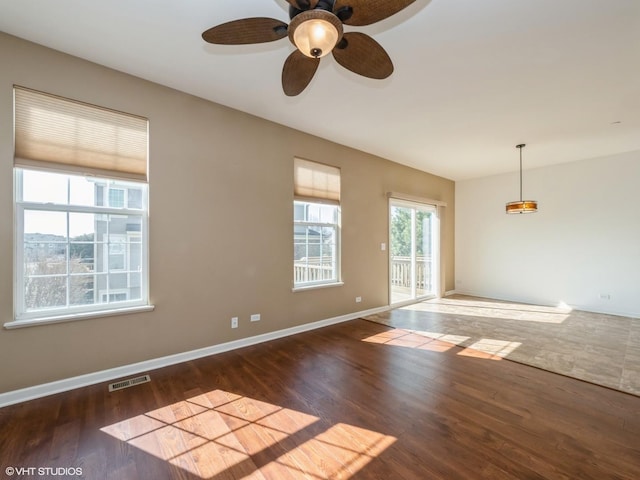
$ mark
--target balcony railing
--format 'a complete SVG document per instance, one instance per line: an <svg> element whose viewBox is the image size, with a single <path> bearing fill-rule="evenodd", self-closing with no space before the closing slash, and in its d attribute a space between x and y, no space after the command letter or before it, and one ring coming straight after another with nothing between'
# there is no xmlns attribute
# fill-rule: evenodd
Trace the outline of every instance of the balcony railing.
<svg viewBox="0 0 640 480"><path fill-rule="evenodd" d="M294 262L294 280L296 284L312 282L324 280L332 278L333 272L333 266L330 261L323 261L319 258L311 258ZM411 261L410 257L397 256L391 258L391 285L401 287L411 287ZM431 291L431 263L429 258L425 257L416 257L416 288L428 291Z"/></svg>
<svg viewBox="0 0 640 480"><path fill-rule="evenodd" d="M396 256L391 258L391 273L390 277L392 286L407 287L411 287L412 283L411 264L411 258L403 256ZM429 257L420 256L416 258L416 288L431 291L431 263Z"/></svg>
<svg viewBox="0 0 640 480"><path fill-rule="evenodd" d="M298 261L294 261L294 283L297 284L309 283L331 279L334 275L334 267L330 259L317 257L310 258L306 258Z"/></svg>

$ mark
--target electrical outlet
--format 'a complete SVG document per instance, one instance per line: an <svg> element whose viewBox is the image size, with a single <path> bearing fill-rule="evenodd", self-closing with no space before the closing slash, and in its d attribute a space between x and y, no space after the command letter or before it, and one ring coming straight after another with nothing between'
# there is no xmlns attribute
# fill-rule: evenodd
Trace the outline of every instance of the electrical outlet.
<svg viewBox="0 0 640 480"><path fill-rule="evenodd" d="M356 303L360 303L362 301L362 297L361 296L357 296L356 298L355 296L355 301Z"/></svg>
<svg viewBox="0 0 640 480"><path fill-rule="evenodd" d="M385 251L386 249L386 243L381 243L380 246L381 251Z"/></svg>
<svg viewBox="0 0 640 480"><path fill-rule="evenodd" d="M231 322L231 328L236 329L234 328L238 328L238 317L232 317Z"/></svg>
<svg viewBox="0 0 640 480"><path fill-rule="evenodd" d="M602 293L599 296L600 299L603 300L609 300L611 299L611 295L610 294Z"/></svg>
<svg viewBox="0 0 640 480"><path fill-rule="evenodd" d="M260 321L261 317L261 315L259 314L252 314L250 318L251 322L253 322Z"/></svg>

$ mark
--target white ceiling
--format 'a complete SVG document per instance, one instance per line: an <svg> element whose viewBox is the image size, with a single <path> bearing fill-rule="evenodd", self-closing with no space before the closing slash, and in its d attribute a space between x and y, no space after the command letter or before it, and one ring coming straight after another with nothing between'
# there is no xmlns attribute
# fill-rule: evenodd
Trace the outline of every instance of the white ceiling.
<svg viewBox="0 0 640 480"><path fill-rule="evenodd" d="M640 0L419 0L391 18L367 27L346 27L344 31L361 31L374 37L388 51L396 69L391 77L382 81L362 78L340 67L330 56L324 58L310 86L298 97L285 97L280 84L282 64L293 48L287 39L267 44L242 46L216 46L203 42L201 32L225 21L261 15L288 21L287 3L283 0L0 0L0 29L5 32L349 146L455 180L460 180L518 170L517 143L527 143L523 156L525 169L640 149Z"/></svg>

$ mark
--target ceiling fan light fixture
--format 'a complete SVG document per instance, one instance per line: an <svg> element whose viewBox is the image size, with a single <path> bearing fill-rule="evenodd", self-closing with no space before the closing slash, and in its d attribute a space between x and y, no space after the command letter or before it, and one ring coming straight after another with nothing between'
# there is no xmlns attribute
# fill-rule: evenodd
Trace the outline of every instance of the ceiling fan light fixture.
<svg viewBox="0 0 640 480"><path fill-rule="evenodd" d="M330 53L343 36L343 32L342 23L338 17L332 13L328 11L320 9L314 9L301 12L292 19L289 28L289 37L291 41L301 53L308 57L315 58L320 58Z"/></svg>
<svg viewBox="0 0 640 480"><path fill-rule="evenodd" d="M537 212L538 208L537 201L533 200L522 200L522 149L527 145L523 144L520 144L515 147L518 148L520 152L520 200L507 203L506 206L506 214L518 214L533 213Z"/></svg>

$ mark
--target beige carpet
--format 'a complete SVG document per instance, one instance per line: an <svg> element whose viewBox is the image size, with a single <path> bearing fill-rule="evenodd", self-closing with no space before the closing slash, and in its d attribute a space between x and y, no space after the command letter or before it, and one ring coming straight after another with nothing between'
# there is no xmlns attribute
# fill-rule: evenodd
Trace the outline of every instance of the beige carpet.
<svg viewBox="0 0 640 480"><path fill-rule="evenodd" d="M441 299L431 300L363 318L403 330L408 335L417 335L465 347L463 354L474 352L479 356L491 359L507 359L640 396L640 319L533 305L504 302L493 300L455 295ZM414 339L395 337L394 341L399 345L415 343Z"/></svg>

